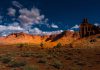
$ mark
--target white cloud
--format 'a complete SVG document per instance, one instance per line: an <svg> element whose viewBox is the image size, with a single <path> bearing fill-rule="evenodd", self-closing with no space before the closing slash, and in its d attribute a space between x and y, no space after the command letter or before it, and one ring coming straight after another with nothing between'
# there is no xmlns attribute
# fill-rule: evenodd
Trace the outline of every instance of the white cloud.
<svg viewBox="0 0 100 70"><path fill-rule="evenodd" d="M21 23L16 22L12 22L14 23L7 25L10 26L21 26L19 24Z"/></svg>
<svg viewBox="0 0 100 70"><path fill-rule="evenodd" d="M18 18L21 23L24 24L38 24L42 22L45 16L40 14L40 13L39 9L35 8L33 8L30 10L26 9L28 8L22 8L24 9L20 9L19 12L20 13L19 18Z"/></svg>
<svg viewBox="0 0 100 70"><path fill-rule="evenodd" d="M23 5L16 1L12 1L13 6L17 7L21 9L23 6Z"/></svg>
<svg viewBox="0 0 100 70"><path fill-rule="evenodd" d="M78 29L79 27L79 25L76 25L71 28L72 29Z"/></svg>
<svg viewBox="0 0 100 70"><path fill-rule="evenodd" d="M64 31L62 30L57 30L57 31L45 32L43 32L43 35L49 35L58 34Z"/></svg>
<svg viewBox="0 0 100 70"><path fill-rule="evenodd" d="M20 14L18 18L18 19L22 25L29 24L36 24L43 23L47 23L48 19L45 19L45 15L41 14L39 9L34 7L30 9L24 8L22 4L21 4L17 1L12 1L12 4L17 7L21 9L19 9L19 14ZM11 11L10 14L11 14L15 11L12 9L9 10ZM12 11L13 11L13 12L12 13Z"/></svg>
<svg viewBox="0 0 100 70"><path fill-rule="evenodd" d="M74 30L70 30L68 31L74 32Z"/></svg>
<svg viewBox="0 0 100 70"><path fill-rule="evenodd" d="M45 35L58 34L64 31L62 30L53 31L47 32L49 31L43 31L36 27L34 28L32 28L32 25L36 24L45 25L49 28L59 28L57 25L53 24L48 24L48 18L45 18L45 15L41 14L39 9L34 7L30 9L22 7L24 6L22 5L18 2L16 1L12 1L13 6L18 7L16 8L20 8L19 9L15 9L11 7L12 8L8 8L8 12L6 13L10 16L14 16L18 18L11 18L14 22L12 24L4 23L8 25L7 26L5 25L0 25L0 35L3 36L9 35L10 33L17 32L21 32L33 34L40 35ZM0 16L0 22L2 20L2 16ZM16 12L18 13L20 14L16 16ZM18 12L16 11L18 10ZM16 20L18 21L15 21Z"/></svg>
<svg viewBox="0 0 100 70"><path fill-rule="evenodd" d="M8 26L8 30L25 30L19 26Z"/></svg>
<svg viewBox="0 0 100 70"><path fill-rule="evenodd" d="M42 30L41 30L38 28L33 28L35 29L30 29L29 32L33 34L40 34L38 35L42 34Z"/></svg>
<svg viewBox="0 0 100 70"><path fill-rule="evenodd" d="M0 25L0 31L9 30L16 30L23 31L24 29L19 26L8 26Z"/></svg>
<svg viewBox="0 0 100 70"><path fill-rule="evenodd" d="M9 25L11 26L0 25L0 36L6 36L12 33L20 32L29 33L27 31L19 26L13 26Z"/></svg>
<svg viewBox="0 0 100 70"><path fill-rule="evenodd" d="M15 16L16 12L17 11L13 8L8 8L8 13L6 13L10 16Z"/></svg>
<svg viewBox="0 0 100 70"><path fill-rule="evenodd" d="M0 36L6 36L14 32L20 32L29 33L35 35L47 35L58 34L64 31L62 30L53 31L47 32L48 31L43 31L36 27L32 29L27 30L23 28L19 27L21 26L17 26L9 25L11 26L0 25Z"/></svg>
<svg viewBox="0 0 100 70"><path fill-rule="evenodd" d="M98 23L93 24L96 26L100 26L100 24Z"/></svg>
<svg viewBox="0 0 100 70"><path fill-rule="evenodd" d="M44 24L49 28L51 28L50 24L46 24L48 23Z"/></svg>
<svg viewBox="0 0 100 70"><path fill-rule="evenodd" d="M28 31L30 32L30 33L34 35L47 35L58 34L62 32L63 32L63 30L51 31L49 32L40 30L39 28L34 28Z"/></svg>
<svg viewBox="0 0 100 70"><path fill-rule="evenodd" d="M53 28L59 28L57 25L53 24L50 26Z"/></svg>

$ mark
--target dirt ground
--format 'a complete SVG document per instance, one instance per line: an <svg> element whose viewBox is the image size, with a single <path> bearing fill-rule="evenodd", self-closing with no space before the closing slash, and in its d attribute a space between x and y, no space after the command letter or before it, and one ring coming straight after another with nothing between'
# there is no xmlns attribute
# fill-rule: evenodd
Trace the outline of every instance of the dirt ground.
<svg viewBox="0 0 100 70"><path fill-rule="evenodd" d="M100 48L71 48L63 47L57 48L45 49L34 46L27 46L23 47L19 46L0 46L0 70L100 70Z"/></svg>

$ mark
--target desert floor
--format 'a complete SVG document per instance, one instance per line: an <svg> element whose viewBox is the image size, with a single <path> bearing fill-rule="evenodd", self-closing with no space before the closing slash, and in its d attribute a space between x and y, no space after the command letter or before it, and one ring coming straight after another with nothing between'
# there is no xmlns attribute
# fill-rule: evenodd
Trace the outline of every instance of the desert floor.
<svg viewBox="0 0 100 70"><path fill-rule="evenodd" d="M100 70L100 49L98 48L70 48L64 47L48 49L45 49L34 46L2 46L1 44L0 49L0 70Z"/></svg>

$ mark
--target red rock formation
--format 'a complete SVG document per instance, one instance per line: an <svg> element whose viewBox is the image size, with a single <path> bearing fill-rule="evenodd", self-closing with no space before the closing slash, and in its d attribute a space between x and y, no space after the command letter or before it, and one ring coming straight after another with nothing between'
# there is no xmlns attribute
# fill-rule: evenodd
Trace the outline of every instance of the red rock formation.
<svg viewBox="0 0 100 70"><path fill-rule="evenodd" d="M82 37L80 38L85 37L93 35L98 34L100 33L100 27L95 26L87 22L89 21L85 18L80 26L80 37Z"/></svg>
<svg viewBox="0 0 100 70"><path fill-rule="evenodd" d="M22 43L26 43L40 45L42 43L43 43L45 47L52 47L58 44L59 43L61 43L63 45L68 44L75 40L79 38L79 34L74 32L69 31L65 31L59 34L51 35L40 36L38 35L32 35L24 33L20 32L22 33L13 33L5 37L0 37L0 44L13 44Z"/></svg>

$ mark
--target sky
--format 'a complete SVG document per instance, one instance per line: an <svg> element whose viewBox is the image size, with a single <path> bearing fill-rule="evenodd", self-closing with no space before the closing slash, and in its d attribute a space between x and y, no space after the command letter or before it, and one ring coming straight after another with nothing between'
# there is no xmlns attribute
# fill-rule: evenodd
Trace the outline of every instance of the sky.
<svg viewBox="0 0 100 70"><path fill-rule="evenodd" d="M79 23L80 25L83 19L84 18L88 18L88 19L91 24L100 25L100 1L98 0L0 0L1 1L0 4L0 36L5 36L11 33L18 32L23 32L33 34L53 34L62 32L64 30L69 30L74 31L79 29Z"/></svg>

